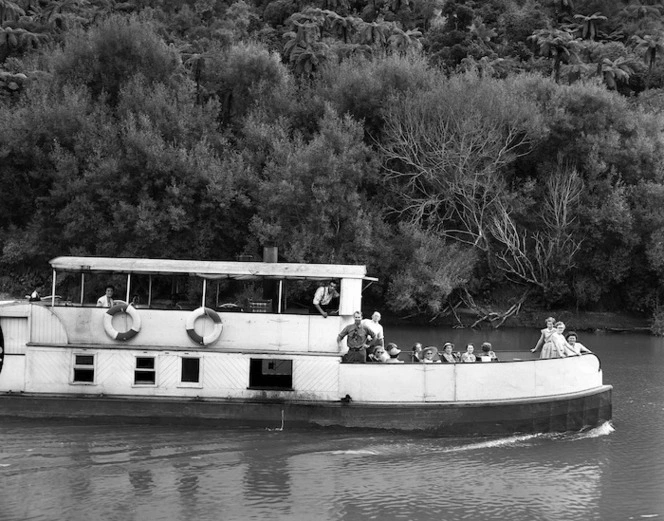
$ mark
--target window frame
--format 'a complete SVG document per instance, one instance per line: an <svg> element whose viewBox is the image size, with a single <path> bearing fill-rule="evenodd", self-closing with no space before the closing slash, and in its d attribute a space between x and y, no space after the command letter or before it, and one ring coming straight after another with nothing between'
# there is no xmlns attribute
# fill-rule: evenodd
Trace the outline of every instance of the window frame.
<svg viewBox="0 0 664 521"><path fill-rule="evenodd" d="M134 355L134 365L132 387L144 388L145 387L157 387L158 383L158 356L142 354L143 355ZM136 377L138 373L154 373L154 381L150 382L137 382ZM152 368L138 368L138 359L149 359L153 360L153 364Z"/></svg>
<svg viewBox="0 0 664 521"><path fill-rule="evenodd" d="M295 365L293 359L264 357L258 358L251 357L249 361L249 380L247 389L251 390L268 391L294 391L293 383L294 381L294 369ZM283 374L266 374L263 370L263 362L272 363L289 363L289 373ZM257 377L259 381L255 381Z"/></svg>
<svg viewBox="0 0 664 521"><path fill-rule="evenodd" d="M204 357L194 354L190 354L186 353L186 354L179 355L180 363L180 369L179 380L177 386L179 388L203 388L203 375ZM198 371L198 382L186 382L182 380L184 359L197 359L199 364Z"/></svg>
<svg viewBox="0 0 664 521"><path fill-rule="evenodd" d="M81 352L73 351L71 362L70 385L97 385L97 353ZM92 370L93 376L92 381L88 381L76 380L76 370ZM92 364L81 364L77 363L77 357L92 357Z"/></svg>

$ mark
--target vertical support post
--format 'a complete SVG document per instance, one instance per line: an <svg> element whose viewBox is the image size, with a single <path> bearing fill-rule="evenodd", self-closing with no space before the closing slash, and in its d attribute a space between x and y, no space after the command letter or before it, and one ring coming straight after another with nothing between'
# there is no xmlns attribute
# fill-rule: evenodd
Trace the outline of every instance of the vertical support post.
<svg viewBox="0 0 664 521"><path fill-rule="evenodd" d="M127 280L126 297L126 301L128 305L131 301L130 300L130 293L131 277L131 273L128 273L127 276Z"/></svg>
<svg viewBox="0 0 664 521"><path fill-rule="evenodd" d="M206 296L206 287L207 289L206 279L203 279L203 286L202 303L202 307L205 308Z"/></svg>
<svg viewBox="0 0 664 521"><path fill-rule="evenodd" d="M51 307L54 307L55 298L56 284L56 271L57 270L53 269L52 274L52 281L51 302Z"/></svg>
<svg viewBox="0 0 664 521"><path fill-rule="evenodd" d="M82 271L81 276L81 286L80 301L80 305L82 306L84 302L84 297L85 279L85 275Z"/></svg>
<svg viewBox="0 0 664 521"><path fill-rule="evenodd" d="M148 308L152 307L151 306L152 290L152 276L150 273L149 278L148 298Z"/></svg>
<svg viewBox="0 0 664 521"><path fill-rule="evenodd" d="M281 313L282 311L282 305L283 285L283 279L279 279L278 292L278 304L277 313Z"/></svg>

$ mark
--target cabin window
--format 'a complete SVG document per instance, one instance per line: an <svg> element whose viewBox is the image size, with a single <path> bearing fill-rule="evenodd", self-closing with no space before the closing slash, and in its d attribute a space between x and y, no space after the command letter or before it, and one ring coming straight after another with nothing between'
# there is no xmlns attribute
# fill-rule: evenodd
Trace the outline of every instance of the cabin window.
<svg viewBox="0 0 664 521"><path fill-rule="evenodd" d="M72 383L94 383L95 379L95 355L91 354L74 354L73 375Z"/></svg>
<svg viewBox="0 0 664 521"><path fill-rule="evenodd" d="M293 364L292 360L274 359L255 359L251 358L250 363L249 388L256 389L285 390L292 390Z"/></svg>
<svg viewBox="0 0 664 521"><path fill-rule="evenodd" d="M137 385L154 385L156 382L155 357L136 357L135 379L134 383Z"/></svg>
<svg viewBox="0 0 664 521"><path fill-rule="evenodd" d="M182 383L200 383L200 358L194 358L184 357L180 360L182 361L181 378Z"/></svg>

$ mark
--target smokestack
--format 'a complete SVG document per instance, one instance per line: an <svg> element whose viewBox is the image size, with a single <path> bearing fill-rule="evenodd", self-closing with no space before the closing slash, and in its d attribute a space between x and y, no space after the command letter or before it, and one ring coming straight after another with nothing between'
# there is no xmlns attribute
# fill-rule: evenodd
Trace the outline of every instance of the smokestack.
<svg viewBox="0 0 664 521"><path fill-rule="evenodd" d="M272 243L266 243L263 249L263 263L278 263L278 248Z"/></svg>

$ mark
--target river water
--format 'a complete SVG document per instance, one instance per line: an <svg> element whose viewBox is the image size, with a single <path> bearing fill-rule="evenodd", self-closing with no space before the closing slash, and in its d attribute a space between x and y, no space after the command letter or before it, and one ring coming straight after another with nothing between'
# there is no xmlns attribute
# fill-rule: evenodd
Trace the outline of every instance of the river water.
<svg viewBox="0 0 664 521"><path fill-rule="evenodd" d="M0 419L0 521L53 520L84 521L99 520L305 520L328 521L379 520L516 520L631 520L664 518L664 340L640 334L582 334L581 341L601 357L605 382L614 385L613 421L588 432L572 434L514 436L499 438L433 438L407 434L325 430L280 430L228 429L156 425L131 425L96 422ZM417 340L429 344L491 341L496 349L526 349L534 345L539 333L522 330L476 333L465 330L386 328L387 339L405 347Z"/></svg>

